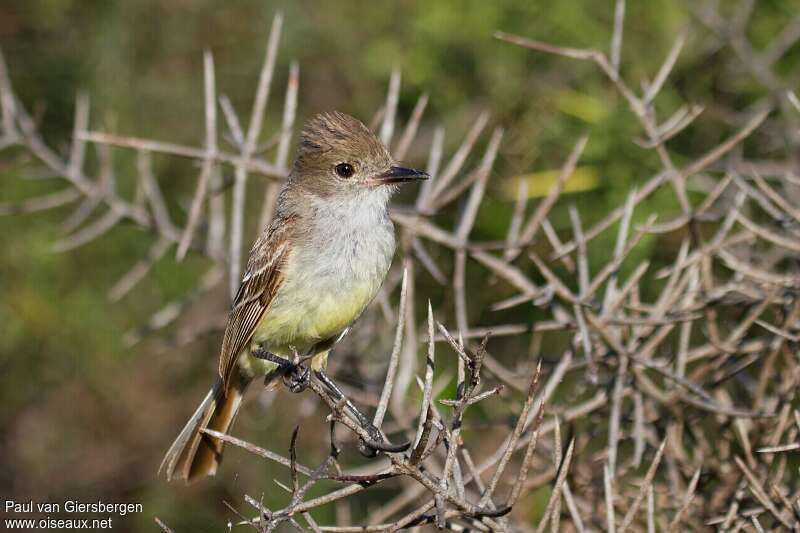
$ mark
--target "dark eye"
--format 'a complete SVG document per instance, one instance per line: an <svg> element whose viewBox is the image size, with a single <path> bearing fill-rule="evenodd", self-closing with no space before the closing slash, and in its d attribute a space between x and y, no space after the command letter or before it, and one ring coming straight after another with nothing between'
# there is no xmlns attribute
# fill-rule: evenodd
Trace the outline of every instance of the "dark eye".
<svg viewBox="0 0 800 533"><path fill-rule="evenodd" d="M337 175L341 177L346 178L352 177L354 173L354 169L352 165L348 163L340 163L335 166L335 171Z"/></svg>

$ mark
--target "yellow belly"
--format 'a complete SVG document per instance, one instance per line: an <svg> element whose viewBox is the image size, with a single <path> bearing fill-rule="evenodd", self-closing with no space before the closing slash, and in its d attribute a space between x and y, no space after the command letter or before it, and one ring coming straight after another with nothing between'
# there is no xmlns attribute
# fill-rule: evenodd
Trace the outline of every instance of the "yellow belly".
<svg viewBox="0 0 800 533"><path fill-rule="evenodd" d="M282 355L290 355L293 347L301 353L309 349L315 344L337 335L355 320L369 303L374 295L373 287L366 283L353 284L347 292L333 292L320 293L316 291L309 291L305 294L295 294L291 302L275 301L265 314L256 328L253 340L274 353Z"/></svg>
<svg viewBox="0 0 800 533"><path fill-rule="evenodd" d="M291 358L296 350L298 354L303 355L320 343L337 336L356 320L375 295L377 288L374 284L366 282L351 283L346 291L325 291L296 289L291 292L292 297L276 297L256 327L250 346L257 345L276 355ZM247 374L256 375L269 373L277 367L274 363L255 358L250 354L250 350L244 350L239 359L240 369Z"/></svg>

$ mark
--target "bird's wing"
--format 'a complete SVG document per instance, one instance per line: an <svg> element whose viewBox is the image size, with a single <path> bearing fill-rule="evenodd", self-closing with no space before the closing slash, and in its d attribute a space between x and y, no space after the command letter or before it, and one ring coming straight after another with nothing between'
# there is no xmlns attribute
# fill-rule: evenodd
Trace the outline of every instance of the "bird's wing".
<svg viewBox="0 0 800 533"><path fill-rule="evenodd" d="M244 347L249 343L260 320L272 301L283 280L283 270L290 251L289 233L294 224L294 219L290 217L274 221L269 230L263 234L254 244L249 256L247 268L234 300L228 317L220 355L219 374L227 386L238 356Z"/></svg>

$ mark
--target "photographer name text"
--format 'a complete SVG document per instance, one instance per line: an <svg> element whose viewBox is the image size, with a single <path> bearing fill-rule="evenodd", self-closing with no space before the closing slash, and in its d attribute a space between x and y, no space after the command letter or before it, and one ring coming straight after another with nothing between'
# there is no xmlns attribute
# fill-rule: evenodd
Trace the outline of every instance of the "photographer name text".
<svg viewBox="0 0 800 533"><path fill-rule="evenodd" d="M62 502L49 502L5 500L3 506L6 514L11 516L4 519L6 530L19 529L112 529L114 525L114 519L133 513L140 513L144 511L141 503L114 503L99 501L85 502L74 500L66 500ZM74 517L54 516L64 514L83 515ZM86 517L85 515L104 515L100 517ZM35 517L29 517L33 514L40 515Z"/></svg>

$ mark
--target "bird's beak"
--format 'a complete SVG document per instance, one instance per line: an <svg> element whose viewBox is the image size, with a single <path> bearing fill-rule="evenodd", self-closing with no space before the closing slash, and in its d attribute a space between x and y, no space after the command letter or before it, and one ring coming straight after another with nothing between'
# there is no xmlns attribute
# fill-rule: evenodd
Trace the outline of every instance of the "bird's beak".
<svg viewBox="0 0 800 533"><path fill-rule="evenodd" d="M378 185L401 183L428 179L430 177L427 173L418 170L394 166L391 166L389 170L374 177L370 180L373 184Z"/></svg>

